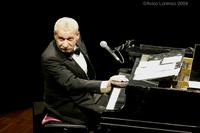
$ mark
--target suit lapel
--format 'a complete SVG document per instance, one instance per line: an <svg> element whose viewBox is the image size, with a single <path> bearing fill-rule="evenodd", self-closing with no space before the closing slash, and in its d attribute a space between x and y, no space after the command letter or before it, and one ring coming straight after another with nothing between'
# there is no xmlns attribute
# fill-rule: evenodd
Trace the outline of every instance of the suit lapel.
<svg viewBox="0 0 200 133"><path fill-rule="evenodd" d="M76 75L81 78L87 79L87 76L83 70L76 62L73 58L69 58L64 61L64 62L66 66L66 68L67 66L69 70L70 70Z"/></svg>

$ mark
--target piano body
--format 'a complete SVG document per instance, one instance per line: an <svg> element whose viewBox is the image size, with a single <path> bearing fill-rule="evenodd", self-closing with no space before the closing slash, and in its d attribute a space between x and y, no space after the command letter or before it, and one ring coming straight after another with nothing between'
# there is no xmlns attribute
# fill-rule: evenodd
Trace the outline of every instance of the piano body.
<svg viewBox="0 0 200 133"><path fill-rule="evenodd" d="M118 132L131 133L144 133L148 132L163 133L188 133L192 132L199 133L200 131L200 107L199 109L200 101L200 89L187 88L187 89L174 88L169 85L171 78L158 80L157 85L152 82L147 82L147 80L132 80L135 71L141 58L141 55L145 53L149 53L153 54L162 52L171 51L171 48L165 47L147 47L142 49L142 51L140 46L140 51L131 49L130 54L134 60L132 71L126 75L129 75L130 73L128 86L125 88L121 88L117 101L113 110L109 110L103 113L102 115L100 124L102 128L103 132L114 133ZM184 56L196 57L193 61L199 62L200 56L197 57L192 53L184 51ZM197 45L199 50L200 45ZM192 79L192 73L190 76Z"/></svg>

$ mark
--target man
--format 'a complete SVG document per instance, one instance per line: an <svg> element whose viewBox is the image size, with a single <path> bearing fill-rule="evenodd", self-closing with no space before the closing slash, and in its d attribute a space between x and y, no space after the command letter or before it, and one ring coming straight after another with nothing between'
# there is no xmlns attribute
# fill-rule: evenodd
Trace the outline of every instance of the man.
<svg viewBox="0 0 200 133"><path fill-rule="evenodd" d="M44 98L47 110L49 115L59 119L66 122L77 124L87 124L90 126L94 126L98 120L99 116L105 109L105 107L100 105L96 104L96 98L94 94L107 93L111 92L111 84L110 80L104 81L95 80L95 74L94 69L89 59L86 48L84 44L80 38L79 26L77 22L73 19L68 17L64 17L57 20L54 26L54 39L47 47L42 54L41 62L44 74ZM77 50L81 54L75 54Z"/></svg>

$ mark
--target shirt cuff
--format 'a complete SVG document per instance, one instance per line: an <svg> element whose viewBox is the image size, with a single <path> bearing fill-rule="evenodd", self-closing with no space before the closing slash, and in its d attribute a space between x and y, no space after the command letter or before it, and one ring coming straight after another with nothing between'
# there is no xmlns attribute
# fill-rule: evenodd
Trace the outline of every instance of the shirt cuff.
<svg viewBox="0 0 200 133"><path fill-rule="evenodd" d="M102 80L100 88L101 92L102 93L107 93L108 89L107 89L109 82L110 81L103 81Z"/></svg>

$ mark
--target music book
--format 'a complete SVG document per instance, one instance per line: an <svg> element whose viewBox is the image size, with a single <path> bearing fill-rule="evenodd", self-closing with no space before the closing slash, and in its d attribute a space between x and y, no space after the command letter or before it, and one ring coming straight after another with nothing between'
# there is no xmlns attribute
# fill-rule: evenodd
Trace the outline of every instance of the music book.
<svg viewBox="0 0 200 133"><path fill-rule="evenodd" d="M144 80L161 78L166 77L173 76L177 76L179 73L181 68L183 57L184 55L182 51L174 50L173 50L170 52L158 54L142 54L141 59L135 71L133 78L133 80Z"/></svg>

